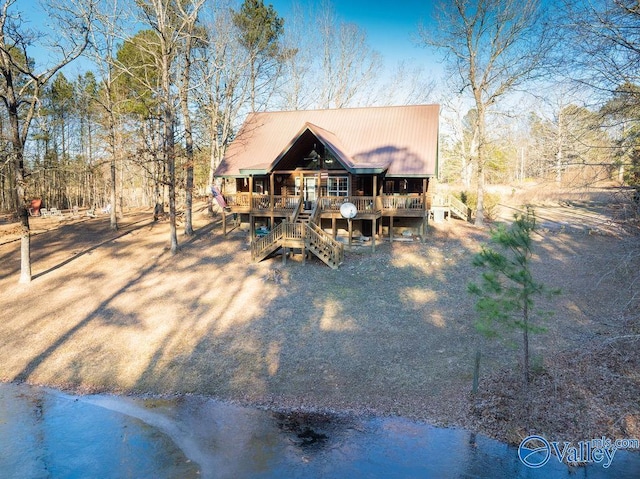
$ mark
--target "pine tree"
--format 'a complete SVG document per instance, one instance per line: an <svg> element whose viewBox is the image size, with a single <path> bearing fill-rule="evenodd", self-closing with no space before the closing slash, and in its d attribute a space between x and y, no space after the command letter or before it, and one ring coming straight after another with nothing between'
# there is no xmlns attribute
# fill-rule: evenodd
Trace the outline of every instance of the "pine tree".
<svg viewBox="0 0 640 479"><path fill-rule="evenodd" d="M501 225L492 232L491 241L498 249L485 245L473 260L473 265L483 269L482 278L479 284L471 283L467 287L470 293L477 296L476 310L478 315L475 325L477 330L488 337L501 337L501 330L518 330L522 332L524 386L530 382L529 333L538 333L546 330L539 324L541 319L550 316L550 312L538 311L534 310L534 298L559 294L559 290L550 290L541 283L535 281L531 271L531 260L533 253L532 233L535 228L535 215L529 208L525 214L516 214L510 228Z"/></svg>

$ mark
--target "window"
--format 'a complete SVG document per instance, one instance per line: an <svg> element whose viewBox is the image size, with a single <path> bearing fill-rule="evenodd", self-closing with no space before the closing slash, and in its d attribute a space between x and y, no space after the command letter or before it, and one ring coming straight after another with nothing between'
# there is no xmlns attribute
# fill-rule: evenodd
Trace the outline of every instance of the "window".
<svg viewBox="0 0 640 479"><path fill-rule="evenodd" d="M329 196L349 196L349 178L345 176L346 177L329 177L327 180L327 190Z"/></svg>

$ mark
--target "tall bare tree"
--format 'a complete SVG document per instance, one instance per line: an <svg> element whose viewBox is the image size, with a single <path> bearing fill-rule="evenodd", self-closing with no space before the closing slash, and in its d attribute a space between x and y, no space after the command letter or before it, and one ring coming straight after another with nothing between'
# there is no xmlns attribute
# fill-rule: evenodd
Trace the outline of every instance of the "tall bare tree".
<svg viewBox="0 0 640 479"><path fill-rule="evenodd" d="M121 26L116 24L118 17L122 15L122 7L117 0L100 4L104 7L97 15L98 20L92 30L91 57L100 70L101 82L100 94L96 96L96 100L102 108L106 121L106 135L110 159L109 165L110 218L110 227L113 231L118 229L117 218L117 162L119 146L117 127L118 121L118 103L116 87L118 75L122 73L116 62L115 52Z"/></svg>
<svg viewBox="0 0 640 479"><path fill-rule="evenodd" d="M222 159L228 145L232 140L237 129L241 110L246 108L250 101L252 88L246 71L250 66L250 58L241 44L237 41L238 33L232 19L233 11L223 4L206 12L208 16L203 21L208 32L206 54L202 61L195 65L195 75L204 87L194 99L203 115L202 119L205 124L203 128L210 140L210 154L208 184L213 184L215 171ZM209 196L209 214L213 214L212 196Z"/></svg>
<svg viewBox="0 0 640 479"><path fill-rule="evenodd" d="M476 140L475 157L477 184L477 202L476 225L484 225L484 208L485 170L488 146L487 117L498 102L547 70L549 55L553 45L553 39L548 30L542 3L538 0L452 0L439 3L437 21L433 26L423 25L419 31L425 45L435 47L443 51L453 80L459 91L469 91L476 113L473 129Z"/></svg>
<svg viewBox="0 0 640 479"><path fill-rule="evenodd" d="M355 24L340 21L336 15L330 3L324 2L318 17L317 31L319 31L322 56L321 72L322 86L320 104L321 108L340 108L350 105L355 99L357 94L364 91L374 83L376 72L381 71L381 56L370 47L365 31Z"/></svg>
<svg viewBox="0 0 640 479"><path fill-rule="evenodd" d="M45 86L58 71L75 59L84 51L88 43L88 34L93 12L93 3L71 3L45 6L50 17L58 21L61 29L52 45L59 55L52 65L38 68L34 60L28 56L37 39L47 38L30 30L14 7L16 0L4 0L0 5L0 98L6 110L9 122L9 139L14 168L17 212L21 225L21 264L20 283L29 283L31 279L30 236L29 214L28 173L25 164L25 146L40 97Z"/></svg>
<svg viewBox="0 0 640 479"><path fill-rule="evenodd" d="M193 137L192 114L190 106L190 93L192 86L192 65L194 58L193 54L195 47L205 45L205 32L198 24L199 13L206 0L197 0L186 4L178 3L178 16L183 25L181 39L181 60L178 64L180 71L179 95L184 129L186 164L185 199L185 226L184 231L185 235L190 236L194 234L192 217L193 209L194 165L194 150Z"/></svg>
<svg viewBox="0 0 640 479"><path fill-rule="evenodd" d="M177 3L169 0L147 0L139 2L143 20L154 32L157 42L157 51L154 52L160 79L160 87L158 92L161 108L161 114L163 126L163 154L165 163L167 167L167 179L169 195L170 247L172 254L177 253L178 249L176 218L176 142L175 132L177 117L177 101L175 93L176 83L175 76L176 60L183 46L182 41L190 23L195 22L190 15L181 15L180 12L196 12L196 16L202 4L201 0L185 0Z"/></svg>
<svg viewBox="0 0 640 479"><path fill-rule="evenodd" d="M605 100L625 86L640 84L640 70L637 65L640 60L640 32L638 28L640 21L640 4L635 0L595 0L587 2L575 0L566 0L566 23L572 48L567 50L564 64L567 68L567 74L580 83L602 93ZM629 94L636 97L636 101L640 102L640 94L632 88L625 88Z"/></svg>

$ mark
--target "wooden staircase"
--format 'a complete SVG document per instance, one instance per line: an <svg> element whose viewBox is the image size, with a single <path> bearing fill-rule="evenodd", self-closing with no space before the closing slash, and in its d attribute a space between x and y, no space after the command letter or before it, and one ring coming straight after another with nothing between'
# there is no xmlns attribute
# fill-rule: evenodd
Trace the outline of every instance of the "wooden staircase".
<svg viewBox="0 0 640 479"><path fill-rule="evenodd" d="M312 213L310 211L306 211L302 210L297 216L295 222L297 223L301 223L305 224L310 222L311 217Z"/></svg>
<svg viewBox="0 0 640 479"><path fill-rule="evenodd" d="M449 207L450 214L451 214L465 221L471 221L471 209L464 203L453 195L449 195L448 199Z"/></svg>
<svg viewBox="0 0 640 479"><path fill-rule="evenodd" d="M256 262L262 261L282 247L296 247L308 250L333 269L337 269L344 260L344 246L325 232L313 222L302 219L296 223L282 222L266 235L255 240L252 244L252 259Z"/></svg>
<svg viewBox="0 0 640 479"><path fill-rule="evenodd" d="M333 269L337 269L344 260L344 246L322 230L319 226L312 222L306 223L305 240L305 244L306 248L322 261Z"/></svg>
<svg viewBox="0 0 640 479"><path fill-rule="evenodd" d="M252 258L255 262L261 261L276 251L281 247L284 234L284 229L283 227L284 223L279 224L271 231L267 235L257 238L253 241L251 246Z"/></svg>

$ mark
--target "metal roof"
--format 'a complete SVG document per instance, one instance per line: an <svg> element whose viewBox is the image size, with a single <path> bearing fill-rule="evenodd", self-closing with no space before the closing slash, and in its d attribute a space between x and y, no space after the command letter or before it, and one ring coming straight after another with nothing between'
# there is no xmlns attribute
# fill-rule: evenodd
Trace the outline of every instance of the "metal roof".
<svg viewBox="0 0 640 479"><path fill-rule="evenodd" d="M235 139L229 146L222 162L216 171L216 176L243 176L249 171L259 171L270 172L301 135L308 130L336 155L347 169L355 173L372 173L386 171L387 176L412 176L417 177L434 176L437 172L439 105L406 106L264 112L250 114Z"/></svg>

